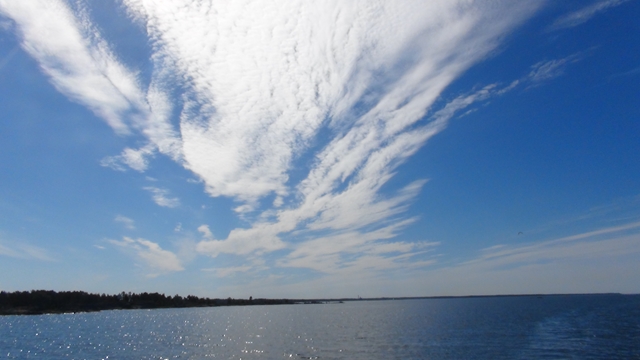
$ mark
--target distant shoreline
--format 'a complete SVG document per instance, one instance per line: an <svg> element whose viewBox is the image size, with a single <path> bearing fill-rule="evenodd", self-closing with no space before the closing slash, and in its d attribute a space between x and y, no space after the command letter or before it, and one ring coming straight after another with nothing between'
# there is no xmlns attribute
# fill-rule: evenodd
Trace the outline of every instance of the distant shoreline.
<svg viewBox="0 0 640 360"><path fill-rule="evenodd" d="M468 295L452 296L383 297L365 298L283 299L266 299L262 298L236 299L231 298L223 299L200 298L192 295L182 297L178 295L172 296L156 293L122 293L114 295L92 294L81 291L68 291L58 292L50 290L31 290L33 291L0 292L0 315L33 315L93 312L108 310L153 309L205 307L267 305L312 304L352 302L357 301L409 300L426 299L486 298L511 297L546 297L569 296L633 296L638 294L604 293L537 294Z"/></svg>

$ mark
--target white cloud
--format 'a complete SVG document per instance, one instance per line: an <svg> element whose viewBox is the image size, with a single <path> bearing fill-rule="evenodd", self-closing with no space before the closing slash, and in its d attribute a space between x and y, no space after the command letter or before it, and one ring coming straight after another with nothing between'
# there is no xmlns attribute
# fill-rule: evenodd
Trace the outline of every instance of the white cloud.
<svg viewBox="0 0 640 360"><path fill-rule="evenodd" d="M263 226L256 226L250 229L234 229L226 240L216 240L207 237L198 243L196 248L199 253L215 257L222 253L246 255L256 252L267 252L285 248L285 243L277 237L277 232L272 225L267 225Z"/></svg>
<svg viewBox="0 0 640 360"><path fill-rule="evenodd" d="M283 205L284 204L284 200L283 200L282 196L277 196L272 203L273 207L277 208Z"/></svg>
<svg viewBox="0 0 640 360"><path fill-rule="evenodd" d="M21 47L38 62L43 73L47 75L56 89L72 100L86 106L103 119L119 134L129 134L136 130L149 139L150 144L139 150L126 149L120 157L102 159L101 164L118 170L123 169L119 162L123 162L140 172L147 168L146 158L156 149L179 162L181 155L180 141L168 118L171 108L171 103L158 83L153 81L146 91L141 87L134 71L128 69L118 61L117 57L95 27L86 13L81 8L74 12L63 0L44 0L22 1L0 0L0 12L15 22L17 31L22 38Z"/></svg>
<svg viewBox="0 0 640 360"><path fill-rule="evenodd" d="M359 139L367 132L382 130L381 125L388 130L363 145L360 152L352 151L351 166L360 163L377 148L418 120L442 89L463 70L495 48L497 38L536 8L535 2L515 6L505 2L485 8L451 1L434 3L412 2L307 3L295 1L262 3L243 1L226 4L214 2L156 3L131 0L125 2L132 14L145 24L160 56L174 66L173 71L189 79L188 105L182 113L181 130L186 166L204 180L209 193L215 196L226 195L249 201L272 192L287 194L288 170L295 155L309 146L329 115L336 126L353 122L352 107L366 99L368 90L383 91L374 110L347 139Z"/></svg>
<svg viewBox="0 0 640 360"><path fill-rule="evenodd" d="M516 265L521 266L533 262L552 259L562 259L570 257L579 257L583 258L591 256L620 255L627 253L634 244L640 245L640 236L637 232L640 227L640 222L635 222L626 225L606 228L553 240L518 246L505 246L487 248L480 257L467 264L481 263L489 267L493 267L509 265ZM628 236L623 233L627 231L636 231L633 235ZM612 238L606 236L613 234L621 234ZM640 248L633 251L640 252Z"/></svg>
<svg viewBox="0 0 640 360"><path fill-rule="evenodd" d="M36 246L24 243L14 243L10 245L0 242L0 256L6 256L21 259L29 259L45 261L55 261L55 260L46 249Z"/></svg>
<svg viewBox="0 0 640 360"><path fill-rule="evenodd" d="M11 257L18 258L22 257L22 254L19 252L4 245L0 244L0 255L8 256Z"/></svg>
<svg viewBox="0 0 640 360"><path fill-rule="evenodd" d="M121 157L123 162L133 169L143 173L147 169L148 165L148 157L154 154L154 148L151 146L147 146L140 149L125 148L122 153Z"/></svg>
<svg viewBox="0 0 640 360"><path fill-rule="evenodd" d="M401 268L401 277L393 273L393 265L389 260L374 255L358 258L343 269L312 280L305 279L303 285L297 280L284 281L280 279L258 278L254 282L240 286L233 285L217 289L230 294L243 293L248 287L254 292L275 292L284 297L298 298L358 296L371 297L394 295L400 296L475 295L559 293L612 292L637 293L637 280L635 276L640 270L640 222L635 222L620 226L615 226L577 234L562 238L522 244L500 244L481 251L470 260L451 263L438 263L435 256ZM331 259L327 258L327 264L331 265Z"/></svg>
<svg viewBox="0 0 640 360"><path fill-rule="evenodd" d="M255 208L254 205L250 204L244 204L239 206L238 206L233 209L236 213L241 214L254 211Z"/></svg>
<svg viewBox="0 0 640 360"><path fill-rule="evenodd" d="M114 220L115 221L122 224L124 227L130 230L134 230L135 228L135 221L127 217L121 215L117 215Z"/></svg>
<svg viewBox="0 0 640 360"><path fill-rule="evenodd" d="M149 276L155 276L166 273L180 271L184 270L178 257L173 253L167 250L162 249L158 244L142 238L136 239L132 239L124 236L122 241L112 240L108 240L111 244L115 245L133 255L139 261L149 268L151 272Z"/></svg>
<svg viewBox="0 0 640 360"><path fill-rule="evenodd" d="M252 269L252 267L250 266L239 266L235 267L215 268L210 268L202 269L202 271L209 272L213 272L215 273L217 277L221 278L228 277L235 274L235 273L239 273L246 272Z"/></svg>
<svg viewBox="0 0 640 360"><path fill-rule="evenodd" d="M211 238L201 241L196 249L203 254L215 257L222 253L228 253L245 255L255 251L266 252L287 248L286 243L281 240L278 234L292 232L302 222L312 217L306 224L306 228L313 240L300 242L289 256L278 261L277 265L285 267L304 267L327 273L350 271L362 266L364 260L357 260L349 264L343 255L348 254L352 257L368 259L368 266L380 269L429 265L435 260L424 261L400 256L395 258L378 256L366 257L370 254L380 254L388 246L407 249L406 255L412 255L411 251L420 244L378 242L371 249L362 245L380 240L388 240L396 236L396 230L408 225L414 220L394 219L388 224L388 219L403 212L409 201L413 198L426 181L417 181L400 190L396 195L388 199L381 199L376 194L378 189L386 181L385 176L370 174L361 177L360 182L341 192L324 194L320 200L307 196L308 208L303 204L296 208L276 212L279 221L274 223L259 222L251 229L234 229L226 240L215 240ZM454 99L430 117L428 127L423 131L431 136L445 127L447 122L462 110L479 101L486 100L493 96L499 96L515 88L520 82L515 81L506 87L500 89L496 84L489 85L469 95L464 95ZM315 236L312 231L321 231L326 229L338 230L337 234L330 236ZM385 156L384 151L370 157L372 163ZM357 229L374 224L379 225L372 230L362 231ZM318 189L307 184L309 191ZM391 171L394 167L389 167L386 171ZM301 236L299 231L295 234Z"/></svg>
<svg viewBox="0 0 640 360"><path fill-rule="evenodd" d="M423 242L419 243L395 242L389 242L388 240L396 237L398 232L414 220L410 219L375 230L362 232L356 231L350 231L328 236L321 236L297 244L289 255L277 262L277 266L288 267L309 268L326 274L345 273L352 273L364 270L375 271L410 267L421 261L416 256L422 256L438 243Z"/></svg>
<svg viewBox="0 0 640 360"><path fill-rule="evenodd" d="M629 0L600 0L579 10L572 12L557 19L548 29L549 31L553 31L577 26L586 22L598 14L609 9L610 8L618 6L628 1Z"/></svg>
<svg viewBox="0 0 640 360"><path fill-rule="evenodd" d="M640 250L640 223L636 222L621 226L611 227L558 239L518 245L506 245L490 248L481 252L475 259L434 270L424 275L422 279L412 279L413 286L430 287L434 292L462 295L461 288L468 294L525 293L548 293L636 291L637 286L629 275L640 271L640 264L637 260Z"/></svg>
<svg viewBox="0 0 640 360"><path fill-rule="evenodd" d="M614 78L632 76L639 75L640 73L640 67L636 67L636 68L620 73L617 73L610 76L610 78Z"/></svg>
<svg viewBox="0 0 640 360"><path fill-rule="evenodd" d="M212 239L214 238L212 233L209 227L210 226L202 224L204 225L199 226L197 230L202 233L205 238L208 239Z"/></svg>
<svg viewBox="0 0 640 360"><path fill-rule="evenodd" d="M247 228L233 229L225 240L206 236L196 247L199 252L213 257L223 253L243 255L288 249L297 255L282 260L288 267L308 255L302 250L315 246L314 239L335 239L350 233L356 248L366 249L373 244L417 251L414 244L385 245L407 221L402 215L427 180L417 180L394 192L382 191L396 169L445 126L459 110L499 92L494 85L455 100L441 109L432 107L442 91L464 71L494 51L505 34L534 13L543 1L514 1L470 2L465 0L417 1L344 1L312 2L297 0L259 2L243 0L228 3L215 1L173 2L122 0L129 13L146 28L152 47L152 81L146 90L136 81L135 72L123 66L91 24L91 19L80 11L75 14L61 1L0 2L0 9L17 23L25 48L38 62L60 92L92 109L119 133L136 132L146 137L147 143L138 149L126 148L120 155L103 159L102 164L121 171L127 166L143 172L156 152L165 154L201 178L209 195L230 197L241 204L234 209L244 219L259 210L258 218ZM377 263L383 267L400 260L381 255L382 247L352 264L362 267ZM159 206L176 207L180 203L164 189L146 186ZM345 248L342 253L316 254L337 267L347 264L341 255L353 250ZM294 247L283 239L294 234L310 240ZM273 208L260 208L266 196L274 196ZM171 125L172 111L179 110L179 129ZM164 87L183 90L179 96L169 97ZM293 172L304 179L291 183ZM306 164L301 170L292 168L298 162ZM61 34L52 40L48 33Z"/></svg>
<svg viewBox="0 0 640 360"><path fill-rule="evenodd" d="M74 100L84 104L105 120L118 133L129 133L129 127L122 118L125 114L138 110L131 106L139 101L140 94L134 76L117 62L108 48L88 22L76 17L64 2L55 0L39 1L0 1L0 11L15 21L23 39L22 48L38 61L43 72L48 75L58 90Z"/></svg>
<svg viewBox="0 0 640 360"><path fill-rule="evenodd" d="M299 243L296 248L310 244L326 243L326 249L339 249L328 254L321 252L298 258L299 250L295 250L290 256L279 261L280 266L308 267L325 272L332 272L344 266L342 258L339 254L342 244L354 241L359 244L383 239L387 240L396 236L396 230L414 221L393 217L403 213L410 202L427 181L415 181L388 198L381 197L377 192L392 175L392 170L404 160L388 154L405 150L404 156L409 156L429 137L444 129L449 120L474 103L505 94L515 88L520 82L516 81L503 88L491 84L472 93L455 98L427 119L427 125L418 132L408 135L415 140L408 144L403 136L393 143L372 152L365 165L353 170L357 175L343 191L335 191L342 185L337 179L339 173L317 175L313 173L299 185L303 201L298 207L274 211L266 210L262 218L276 217L276 222L258 221L251 229L233 229L226 240L202 241L197 248L201 253L215 257L221 253L246 254L256 251L267 252L286 248L287 244L280 239L279 234L295 233L297 237L305 234L314 240ZM335 162L344 159L338 155L349 153L340 149L333 156ZM336 231L335 235L327 236L315 234L328 229ZM367 226L373 226L373 229L361 230ZM344 250L345 254L357 252ZM330 239L338 239L336 244Z"/></svg>
<svg viewBox="0 0 640 360"><path fill-rule="evenodd" d="M124 171L127 169L123 166L126 165L136 171L143 172L149 167L149 159L155 154L156 148L152 144L148 144L138 149L125 148L120 155L106 157L100 161L100 165L119 171ZM155 181L156 180L150 177L151 181Z"/></svg>
<svg viewBox="0 0 640 360"><path fill-rule="evenodd" d="M529 74L528 79L534 83L536 83L555 78L562 75L567 64L578 62L584 57L584 53L577 53L564 58L538 62L532 66L532 70Z"/></svg>
<svg viewBox="0 0 640 360"><path fill-rule="evenodd" d="M101 166L108 167L117 171L126 171L125 165L139 172L143 172L147 170L149 163L149 158L155 154L155 146L149 144L139 149L125 148L120 155L114 156L109 156L102 159L100 163Z"/></svg>
<svg viewBox="0 0 640 360"><path fill-rule="evenodd" d="M174 208L179 206L180 202L178 198L172 197L169 196L169 190L156 187L144 187L143 189L148 191L152 193L152 197L155 203L160 206L165 207Z"/></svg>
<svg viewBox="0 0 640 360"><path fill-rule="evenodd" d="M126 169L123 165L120 156L109 156L102 159L101 158L100 164L101 166L110 168L113 170L124 172Z"/></svg>

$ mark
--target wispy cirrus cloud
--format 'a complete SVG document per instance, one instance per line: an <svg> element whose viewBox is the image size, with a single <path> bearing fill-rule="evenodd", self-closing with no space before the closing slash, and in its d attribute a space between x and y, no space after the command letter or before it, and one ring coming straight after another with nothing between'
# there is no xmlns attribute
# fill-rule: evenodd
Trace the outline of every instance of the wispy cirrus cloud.
<svg viewBox="0 0 640 360"><path fill-rule="evenodd" d="M169 190L161 188L149 186L143 189L148 191L152 194L152 198L155 203L160 206L165 207L174 208L180 206L180 200L175 197L171 197Z"/></svg>
<svg viewBox="0 0 640 360"><path fill-rule="evenodd" d="M54 257L44 248L24 243L16 243L8 244L5 242L0 241L0 256L6 256L15 258L20 259L28 259L46 261L55 261Z"/></svg>
<svg viewBox="0 0 640 360"><path fill-rule="evenodd" d="M156 243L142 238L134 239L124 236L122 241L114 240L109 240L109 242L130 254L138 261L147 267L150 272L149 276L153 277L162 274L184 270L180 260L177 255L172 252L163 249Z"/></svg>
<svg viewBox="0 0 640 360"><path fill-rule="evenodd" d="M126 133L130 131L129 126L124 118L126 114L139 111L136 107L143 100L132 73L118 63L104 41L100 39L95 29L91 28L90 23L73 13L63 1L32 1L26 2L4 1L0 2L0 12L14 20L22 37L22 48L38 61L43 72L48 75L56 88L70 98L87 106L106 121L117 133Z"/></svg>
<svg viewBox="0 0 640 360"><path fill-rule="evenodd" d="M92 109L120 133L137 132L149 140L139 149L126 148L120 155L104 159L102 164L119 170L127 166L143 173L156 152L164 153L197 175L211 196L227 196L241 203L235 210L250 222L247 227L232 229L226 239L214 239L206 234L196 247L199 253L215 257L222 253L248 255L286 249L291 255L280 260L280 266L294 266L317 241L354 237L353 246L331 254L317 253L336 267L344 267L351 251L364 251L351 263L360 265L389 262L390 256L380 257L385 246L396 247L399 262L420 247L402 242L388 244L411 220L402 215L427 181L420 178L393 192L383 190L397 168L437 133L443 130L454 113L500 90L493 86L459 98L442 108L433 108L437 98L450 83L497 48L504 36L538 9L543 1L494 1L490 3L459 1L372 1L312 3L298 0L257 2L244 0L227 3L201 0L187 3L126 0L122 2L131 16L145 26L153 50L151 84L142 87L132 71L122 65L82 11L74 11L61 0L41 4L59 16L50 24L43 20L37 1L28 4L0 1L0 9L16 22L26 48L61 92ZM146 186L159 206L174 207L180 203L164 189ZM52 27L48 33L59 31L64 35L51 42L39 26ZM166 84L182 91L180 96L169 97L163 89ZM267 196L274 196L271 206L262 205ZM178 119L170 119L175 108L179 112Z"/></svg>
<svg viewBox="0 0 640 360"><path fill-rule="evenodd" d="M312 231L358 229L390 218L403 212L409 202L418 192L424 181L416 181L392 196L381 196L380 189L393 174L394 169L422 146L429 138L445 128L449 116L443 111L416 126L445 86L466 68L495 48L495 36L516 23L494 19L497 13L482 13L486 9L472 7L462 11L457 7L438 4L442 23L431 16L428 6L424 14L407 16L417 23L402 26L390 19L379 19L382 23L358 14L369 14L369 11L349 11L350 18L329 18L335 37L345 35L339 31L355 21L359 38L344 38L345 44L333 44L332 37L319 39L297 38L298 32L273 40L280 44L286 40L298 45L298 52L289 53L274 44L276 65L282 60L283 78L295 89L316 88L319 92L292 103L285 100L300 94L288 94L276 85L277 97L257 95L249 84L265 83L264 93L269 94L270 77L259 74L246 78L251 73L222 58L218 64L230 67L224 73L253 91L229 93L214 86L220 79L215 76L195 89L196 95L207 99L212 91L221 103L213 106L218 110L239 102L262 104L258 108L271 109L277 105L283 114L297 114L299 121L252 111L240 123L235 116L223 117L224 112L207 121L193 118L193 134L198 140L185 142L204 146L200 152L185 152L185 158L206 183L210 193L235 196L237 190L225 187L229 184L240 185L246 182L254 184L251 190L236 196L248 199L265 191L274 191L280 195L275 204L281 205L284 199L292 200L284 209L264 211L260 218L272 221L257 221L251 229L233 229L226 240L204 241L199 245L200 252L215 256L221 252L242 253L259 250L270 251L286 247L279 235L304 230ZM222 171L209 175L207 168L227 168L221 163L215 166L216 161L228 161L229 157L213 161L200 155L217 152L208 145L223 146L226 140L210 130L200 131L203 121L209 128L234 129L226 144L247 143L241 147L248 149L255 144L252 126L236 130L238 126L265 121L258 129L270 129L260 140L288 146L252 150L234 149L247 155L246 159L279 158L272 161L254 161L236 169L228 168L241 178L249 174L263 174L258 178L248 178L238 181L220 178ZM315 156L306 178L293 188L282 188L294 151L304 145L324 125L334 130L334 136ZM201 59L182 43L174 43L186 29L176 28L154 34L160 43L170 42L168 55L183 61L184 72L191 67L203 66L199 74L210 72L209 59ZM238 53L256 39L244 38L231 42L221 39L221 57L231 52ZM313 46L327 43L334 56L323 63L306 55L308 51L322 52L328 49ZM157 21L162 21L159 8L149 8L137 3L136 9ZM384 18L385 11L409 12L408 8L389 9L377 3ZM278 16L284 16L273 9L275 21L264 26L278 28ZM310 75L290 79L285 74L301 71ZM385 37L397 28L406 38ZM295 130L300 125L313 132L309 134ZM475 44L469 52L459 51L467 44ZM533 9L511 9L522 15ZM251 57L261 55L259 51L247 58L248 64L254 63ZM413 54L404 52L406 46L412 46ZM285 61L288 57L299 58L297 62ZM426 18L432 21L427 28L423 27ZM180 26L172 20L166 27ZM488 26L488 17L497 21ZM472 32L477 25L482 31ZM328 115L331 121L323 122Z"/></svg>
<svg viewBox="0 0 640 360"><path fill-rule="evenodd" d="M129 218L122 215L117 215L114 219L114 221L119 223L123 225L126 229L133 230L135 229L135 222L134 220Z"/></svg>
<svg viewBox="0 0 640 360"><path fill-rule="evenodd" d="M609 9L623 4L629 0L600 0L592 4L584 7L579 10L572 12L557 19L552 25L547 28L548 31L553 31L578 26L588 21L596 15Z"/></svg>
<svg viewBox="0 0 640 360"><path fill-rule="evenodd" d="M292 267L312 269L325 274L351 272L360 270L377 271L412 266L410 257L421 255L439 243L433 242L409 243L400 241L394 242L385 241L397 237L397 232L410 223L411 219L376 230L365 232L351 231L323 237L319 237L306 241L294 246L293 251L284 258L278 261L277 265L281 267Z"/></svg>
<svg viewBox="0 0 640 360"><path fill-rule="evenodd" d="M601 228L560 238L517 244L498 244L480 251L468 260L444 263L437 263L437 255L417 262L411 262L402 267L402 277L385 276L385 271L375 271L390 263L393 259L379 259L372 256L363 257L338 271L311 280L306 279L303 287L299 287L299 280L290 277L282 278L263 277L242 286L230 285L218 289L225 292L244 294L249 289L254 293L276 291L283 296L309 298L351 296L376 297L391 293L397 296L421 296L427 291L433 295L466 295L613 292L634 292L637 288L635 275L640 269L640 264L637 260L640 253L640 223L636 221L627 224ZM391 272L398 265L391 263L386 271Z"/></svg>
<svg viewBox="0 0 640 360"><path fill-rule="evenodd" d="M132 1L125 2L131 12L148 25L148 32L161 57L174 66L173 71L190 80L189 104L182 113L181 126L186 165L205 181L208 192L215 196L224 195L249 200L271 193L288 194L288 171L295 154L304 151L329 116L333 125L351 123L351 130L332 143L321 157L330 156L333 146L353 146L352 141L368 139L346 154L353 156L341 162L347 167L356 168L384 142L418 120L446 84L496 46L496 38L532 11L535 5L513 6L506 3L496 7L468 6L445 2L430 5L375 3L311 5L297 1L262 4L246 1L225 5L204 1L187 4ZM370 107L364 118L354 118L353 110L357 106ZM462 44L473 44L472 48L461 52ZM382 88L382 92L376 96L367 93ZM511 14L506 18L498 15L502 12ZM389 131L376 136L373 131ZM406 52L411 46L412 54Z"/></svg>
<svg viewBox="0 0 640 360"><path fill-rule="evenodd" d="M149 144L136 154L130 149L126 149L121 156L121 161L137 170L144 170L146 163L142 157L150 155L154 151L160 151L176 160L180 158L179 140L167 117L170 107L167 97L157 83L153 82L145 88L141 86L135 71L129 69L120 62L100 33L92 24L91 20L80 5L75 10L62 0L40 0L20 2L2 0L0 4L0 13L14 21L15 27L21 38L21 47L38 62L43 73L47 75L55 88L73 101L83 104L108 123L115 132L122 135L130 134L136 131L148 138ZM105 159L103 165L119 168L115 159Z"/></svg>
<svg viewBox="0 0 640 360"><path fill-rule="evenodd" d="M640 66L633 69L623 72L614 74L608 77L611 78L617 78L622 77L635 76L640 75Z"/></svg>
<svg viewBox="0 0 640 360"><path fill-rule="evenodd" d="M306 197L310 210L303 202L299 207L276 212L266 211L263 218L275 217L280 221L270 222L259 222L250 229L234 229L226 240L214 240L205 224L198 229L206 235L197 248L201 253L215 257L222 253L245 255L256 251L267 252L286 248L291 249L290 253L276 262L278 267L301 267L329 274L348 271L353 272L366 263L368 271L394 268L433 265L436 259L421 260L425 245L431 252L431 247L439 244L432 242L406 243L390 241L415 220L398 217L427 181L421 180L410 184L386 200L378 196L378 188L363 186L345 190L341 192L325 194L320 201ZM504 86L491 84L473 92L456 97L426 119L429 125L424 130L431 135L445 128L449 120L473 105L505 94L524 84L532 82L529 75ZM296 245L288 245L280 235L297 237ZM380 177L372 176L368 179L380 180ZM309 189L318 190L313 186L307 185ZM311 239L300 241L299 237ZM306 226L298 227L303 221ZM389 252L383 249L396 249ZM325 235L328 229L331 235ZM305 185L304 180L299 187Z"/></svg>
<svg viewBox="0 0 640 360"><path fill-rule="evenodd" d="M108 167L118 171L126 171L126 166L137 171L142 172L146 171L149 165L149 160L155 153L155 146L149 144L139 149L125 148L120 155L104 157L100 162L100 166Z"/></svg>
<svg viewBox="0 0 640 360"><path fill-rule="evenodd" d="M479 264L491 268L496 268L506 266L523 266L542 261L572 257L579 257L583 258L592 256L617 255L628 254L630 250L640 243L640 222L634 222L625 225L609 227L552 240L517 246L510 246L502 244L485 249L480 257L464 264ZM632 251L640 253L640 248Z"/></svg>
<svg viewBox="0 0 640 360"><path fill-rule="evenodd" d="M234 267L211 268L202 269L202 271L207 272L211 272L215 273L216 277L223 278L231 276L237 273L244 273L252 269L252 266L238 266Z"/></svg>
<svg viewBox="0 0 640 360"><path fill-rule="evenodd" d="M531 67L531 72L529 73L528 80L535 84L558 77L564 74L565 67L569 64L577 62L583 59L585 54L581 52L560 59L556 59L538 62Z"/></svg>

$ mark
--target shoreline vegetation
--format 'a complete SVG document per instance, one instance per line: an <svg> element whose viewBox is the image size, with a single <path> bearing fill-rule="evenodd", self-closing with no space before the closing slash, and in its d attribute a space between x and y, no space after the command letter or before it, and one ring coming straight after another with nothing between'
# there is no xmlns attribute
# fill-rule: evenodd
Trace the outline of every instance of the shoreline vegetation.
<svg viewBox="0 0 640 360"><path fill-rule="evenodd" d="M178 295L172 296L156 293L139 293L123 292L117 295L93 294L80 291L66 291L58 292L51 290L30 290L32 291L0 292L0 315L27 315L58 314L82 312L93 312L107 310L152 309L233 306L268 305L341 303L347 301L403 300L416 299L476 298L481 297L504 297L533 296L542 298L552 296L597 295L622 295L618 293L584 294L545 294L499 295L438 296L410 297L348 298L326 299L267 299L261 298L237 299L201 298L191 295L184 297Z"/></svg>

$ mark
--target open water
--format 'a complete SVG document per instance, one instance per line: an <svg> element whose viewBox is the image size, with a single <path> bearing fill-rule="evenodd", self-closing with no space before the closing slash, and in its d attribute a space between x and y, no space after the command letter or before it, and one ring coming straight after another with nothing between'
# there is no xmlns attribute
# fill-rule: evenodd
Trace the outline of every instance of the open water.
<svg viewBox="0 0 640 360"><path fill-rule="evenodd" d="M640 295L573 295L569 296L545 296L366 301L310 305L285 305L149 310L127 310L57 315L21 316L0 316L0 359L329 359L640 359Z"/></svg>

